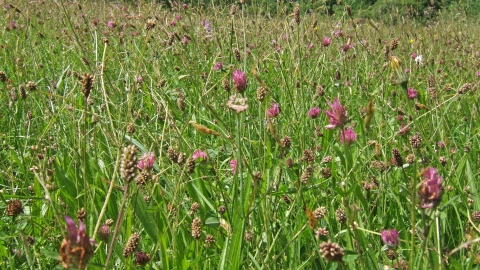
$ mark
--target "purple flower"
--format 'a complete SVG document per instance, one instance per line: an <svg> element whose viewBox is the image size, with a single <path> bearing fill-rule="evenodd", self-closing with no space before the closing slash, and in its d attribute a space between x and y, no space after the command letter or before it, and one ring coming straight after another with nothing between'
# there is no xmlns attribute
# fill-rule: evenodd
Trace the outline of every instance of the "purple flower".
<svg viewBox="0 0 480 270"><path fill-rule="evenodd" d="M237 161L235 160L231 160L229 164L231 168L231 173L234 174L236 173L236 167Z"/></svg>
<svg viewBox="0 0 480 270"><path fill-rule="evenodd" d="M312 108L308 111L307 115L312 119L314 119L318 117L320 113L320 108L318 107L313 107L315 108Z"/></svg>
<svg viewBox="0 0 480 270"><path fill-rule="evenodd" d="M112 21L108 21L107 25L112 31L116 26L115 22Z"/></svg>
<svg viewBox="0 0 480 270"><path fill-rule="evenodd" d="M416 90L412 88L408 88L407 91L409 99L413 99L417 97L418 95L418 91L416 91Z"/></svg>
<svg viewBox="0 0 480 270"><path fill-rule="evenodd" d="M175 18L176 22L177 21L181 20L182 17L180 15L176 15Z"/></svg>
<svg viewBox="0 0 480 270"><path fill-rule="evenodd" d="M333 103L328 102L328 106L329 105L331 109L329 110L325 110L326 115L329 117L329 125L326 126L327 129L333 129L337 127L343 127L348 121L347 112L338 100L339 99L335 98Z"/></svg>
<svg viewBox="0 0 480 270"><path fill-rule="evenodd" d="M416 53L412 53L411 56L412 59L414 59L418 56L417 55Z"/></svg>
<svg viewBox="0 0 480 270"><path fill-rule="evenodd" d="M322 44L322 46L328 47L331 43L331 41L329 37L323 37Z"/></svg>
<svg viewBox="0 0 480 270"><path fill-rule="evenodd" d="M217 71L222 69L223 65L221 62L218 62L214 64L213 69L213 70Z"/></svg>
<svg viewBox="0 0 480 270"><path fill-rule="evenodd" d="M345 144L349 145L356 141L357 137L357 135L351 127L348 127L340 133L340 142Z"/></svg>
<svg viewBox="0 0 480 270"><path fill-rule="evenodd" d="M307 46L307 49L311 50L313 47L313 43L309 43Z"/></svg>
<svg viewBox="0 0 480 270"><path fill-rule="evenodd" d="M349 44L345 44L342 49L343 52L347 52L351 47L351 45Z"/></svg>
<svg viewBox="0 0 480 270"><path fill-rule="evenodd" d="M192 156L193 159L198 162L202 162L206 160L207 160L207 156L204 152L199 149L195 151Z"/></svg>
<svg viewBox="0 0 480 270"><path fill-rule="evenodd" d="M246 90L247 84L247 79L246 75L243 71L237 70L235 70L232 75L232 78L233 82L236 92L242 93Z"/></svg>
<svg viewBox="0 0 480 270"><path fill-rule="evenodd" d="M437 144L438 147L442 149L445 148L445 144L444 141L439 141Z"/></svg>
<svg viewBox="0 0 480 270"><path fill-rule="evenodd" d="M420 207L426 209L424 208L430 209L434 207L438 202L440 200L442 188L442 177L438 174L436 168L431 167L423 170L423 179L421 183L420 187L418 191L419 203Z"/></svg>
<svg viewBox="0 0 480 270"><path fill-rule="evenodd" d="M9 25L10 27L10 29L16 29L16 23L14 21L10 21Z"/></svg>
<svg viewBox="0 0 480 270"><path fill-rule="evenodd" d="M99 229L98 234L98 238L103 241L107 241L110 235L110 229L108 225L106 224L105 224Z"/></svg>
<svg viewBox="0 0 480 270"><path fill-rule="evenodd" d="M182 6L185 11L188 7L186 3L185 2Z"/></svg>
<svg viewBox="0 0 480 270"><path fill-rule="evenodd" d="M175 19L172 19L169 24L171 26L175 26L176 24L176 23Z"/></svg>
<svg viewBox="0 0 480 270"><path fill-rule="evenodd" d="M268 110L267 108L267 116L272 117L276 117L278 116L280 112L280 108L278 103L274 103Z"/></svg>
<svg viewBox="0 0 480 270"><path fill-rule="evenodd" d="M476 72L475 75L476 77L480 77L480 70Z"/></svg>
<svg viewBox="0 0 480 270"><path fill-rule="evenodd" d="M150 152L151 153L144 153L140 159L137 164L137 168L140 170L150 170L153 166L155 162L155 158L154 153Z"/></svg>
<svg viewBox="0 0 480 270"><path fill-rule="evenodd" d="M62 264L65 268L77 268L84 269L87 264L89 259L93 256L93 248L92 243L95 244L95 242L89 238L86 232L86 227L80 220L78 228L72 218L65 216L66 223L68 235L63 239L60 249L60 253Z"/></svg>
<svg viewBox="0 0 480 270"><path fill-rule="evenodd" d="M381 233L381 237L384 244L390 247L396 248L398 245L399 239L399 235L397 230L393 229L391 230L383 230Z"/></svg>
<svg viewBox="0 0 480 270"><path fill-rule="evenodd" d="M205 19L204 22L205 32L206 30L207 36L212 36L212 30L211 25L209 21Z"/></svg>

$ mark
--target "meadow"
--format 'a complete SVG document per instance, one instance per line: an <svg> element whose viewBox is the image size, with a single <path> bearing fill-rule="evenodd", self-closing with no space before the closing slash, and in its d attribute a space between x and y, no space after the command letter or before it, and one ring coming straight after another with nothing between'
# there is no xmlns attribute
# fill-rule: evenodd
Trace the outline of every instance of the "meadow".
<svg viewBox="0 0 480 270"><path fill-rule="evenodd" d="M279 1L274 15L260 8L248 9L241 1L235 5L210 6L173 3L171 7L139 1L134 3L72 1L0 1L0 209L0 269L424 269L479 269L480 200L477 185L480 169L478 102L480 78L480 25L478 19L467 17L462 9L436 10L428 21L393 10L386 20L359 18L348 6L329 16L322 7L306 11L302 6Z"/></svg>

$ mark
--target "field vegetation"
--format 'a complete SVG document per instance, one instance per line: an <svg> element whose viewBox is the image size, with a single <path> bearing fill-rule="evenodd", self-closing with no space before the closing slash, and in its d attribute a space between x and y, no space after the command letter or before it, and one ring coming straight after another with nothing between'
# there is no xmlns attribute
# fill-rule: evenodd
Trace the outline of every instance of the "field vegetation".
<svg viewBox="0 0 480 270"><path fill-rule="evenodd" d="M278 1L275 7L250 5L239 2L231 5L133 2L85 1L0 1L0 209L0 269L350 269L477 269L479 265L480 203L478 182L480 166L478 103L480 79L480 23L458 4L440 10L432 5L426 14L409 13L395 7L379 13L358 5L308 6ZM361 16L371 12L383 16Z"/></svg>

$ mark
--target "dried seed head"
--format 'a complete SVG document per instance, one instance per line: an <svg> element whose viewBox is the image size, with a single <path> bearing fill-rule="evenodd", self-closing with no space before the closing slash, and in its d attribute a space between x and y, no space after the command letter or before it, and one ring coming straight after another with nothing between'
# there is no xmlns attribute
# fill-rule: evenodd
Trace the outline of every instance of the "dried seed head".
<svg viewBox="0 0 480 270"><path fill-rule="evenodd" d="M123 252L123 256L126 257L127 257L137 249L139 244L140 237L138 233L133 233L129 238Z"/></svg>
<svg viewBox="0 0 480 270"><path fill-rule="evenodd" d="M307 166L303 172L301 176L301 182L302 184L306 184L311 177L312 177L313 173L313 168L311 166Z"/></svg>
<svg viewBox="0 0 480 270"><path fill-rule="evenodd" d="M293 160L290 158L289 157L286 161L286 165L288 168L292 168L294 164Z"/></svg>
<svg viewBox="0 0 480 270"><path fill-rule="evenodd" d="M256 96L258 101L262 102L264 99L266 95L266 91L265 87L261 86L257 88Z"/></svg>
<svg viewBox="0 0 480 270"><path fill-rule="evenodd" d="M281 141L281 146L284 148L290 148L291 144L291 140L289 136L285 136Z"/></svg>
<svg viewBox="0 0 480 270"><path fill-rule="evenodd" d="M148 171L146 170L142 170L136 177L135 181L137 185L141 186L145 186L149 179L150 179L150 175Z"/></svg>
<svg viewBox="0 0 480 270"><path fill-rule="evenodd" d="M5 72L4 71L0 71L0 82L6 83L5 82L7 81L7 77Z"/></svg>
<svg viewBox="0 0 480 270"><path fill-rule="evenodd" d="M343 260L344 251L343 250L337 243L333 243L329 241L330 242L324 242L320 244L319 248L323 258L327 260L327 261L340 262Z"/></svg>
<svg viewBox="0 0 480 270"><path fill-rule="evenodd" d="M26 84L26 88L30 91L35 91L37 90L37 86L35 82L30 81Z"/></svg>
<svg viewBox="0 0 480 270"><path fill-rule="evenodd" d="M15 88L11 88L9 93L10 95L11 100L13 101L17 101L18 99L17 92L16 94Z"/></svg>
<svg viewBox="0 0 480 270"><path fill-rule="evenodd" d="M408 154L406 158L406 163L411 164L413 164L415 160L415 155L413 154Z"/></svg>
<svg viewBox="0 0 480 270"><path fill-rule="evenodd" d="M346 5L346 7L345 8L347 13L349 17L352 17L352 13L350 5Z"/></svg>
<svg viewBox="0 0 480 270"><path fill-rule="evenodd" d="M321 218L325 217L327 211L325 207L320 207L316 209L313 212L314 217L317 219L323 219Z"/></svg>
<svg viewBox="0 0 480 270"><path fill-rule="evenodd" d="M439 158L440 163L442 166L446 166L447 162L446 157L442 156L440 157Z"/></svg>
<svg viewBox="0 0 480 270"><path fill-rule="evenodd" d="M327 164L325 163L330 163L333 159L333 157L331 156L327 156L323 158L321 162L322 163Z"/></svg>
<svg viewBox="0 0 480 270"><path fill-rule="evenodd" d="M178 108L182 111L184 111L186 107L185 104L185 99L182 95L182 97L179 97L177 100L177 104Z"/></svg>
<svg viewBox="0 0 480 270"><path fill-rule="evenodd" d="M198 240L201 236L202 232L201 225L201 219L199 218L195 218L192 222L191 229L192 227L192 231L191 234L193 238Z"/></svg>
<svg viewBox="0 0 480 270"><path fill-rule="evenodd" d="M85 72L81 79L82 89L82 93L84 94L85 98L88 98L92 89L93 89L93 82L94 76L86 73ZM28 89L28 84L27 87Z"/></svg>
<svg viewBox="0 0 480 270"><path fill-rule="evenodd" d="M327 237L329 236L329 232L327 228L323 228L321 227L317 229L316 233L316 237L318 240L321 236L325 236Z"/></svg>
<svg viewBox="0 0 480 270"><path fill-rule="evenodd" d="M213 235L209 234L206 237L205 242L207 247L209 247L211 244L215 243L215 239Z"/></svg>
<svg viewBox="0 0 480 270"><path fill-rule="evenodd" d="M391 260L392 260L392 261L396 259L397 255L395 250L391 249L387 249L385 252L386 256Z"/></svg>
<svg viewBox="0 0 480 270"><path fill-rule="evenodd" d="M389 45L389 49L392 51L396 49L397 48L399 43L399 39L397 38L393 38L395 39L392 39Z"/></svg>
<svg viewBox="0 0 480 270"><path fill-rule="evenodd" d="M113 219L107 219L105 223L107 226L112 226L114 223Z"/></svg>
<svg viewBox="0 0 480 270"><path fill-rule="evenodd" d="M23 85L19 85L19 89L21 98L25 100L27 97L25 89L25 86Z"/></svg>
<svg viewBox="0 0 480 270"><path fill-rule="evenodd" d="M225 79L222 80L222 85L223 89L227 92L230 92L231 88L230 86L230 82L229 80L225 78Z"/></svg>
<svg viewBox="0 0 480 270"><path fill-rule="evenodd" d="M315 133L317 137L323 137L324 135L322 129L322 127L321 126L317 126L315 130Z"/></svg>
<svg viewBox="0 0 480 270"><path fill-rule="evenodd" d="M294 18L296 23L299 24L300 24L300 6L301 5L297 4L294 9L293 14L294 12Z"/></svg>
<svg viewBox="0 0 480 270"><path fill-rule="evenodd" d="M226 211L227 210L225 205L221 205L220 207L219 205L218 211L220 214L224 214Z"/></svg>
<svg viewBox="0 0 480 270"><path fill-rule="evenodd" d="M432 100L436 100L438 96L437 95L437 91L435 87L429 87L428 90L432 99Z"/></svg>
<svg viewBox="0 0 480 270"><path fill-rule="evenodd" d="M466 83L460 87L457 92L460 94L464 94L469 91L472 87L472 84L470 83Z"/></svg>
<svg viewBox="0 0 480 270"><path fill-rule="evenodd" d="M236 47L234 50L234 54L237 61L241 61L241 56L239 51Z"/></svg>
<svg viewBox="0 0 480 270"><path fill-rule="evenodd" d="M247 242L251 242L253 240L254 232L250 230L246 232L245 235L245 241Z"/></svg>
<svg viewBox="0 0 480 270"><path fill-rule="evenodd" d="M310 164L314 162L315 161L315 157L313 151L309 149L307 149L302 152L302 160L303 160Z"/></svg>
<svg viewBox="0 0 480 270"><path fill-rule="evenodd" d="M131 135L131 134L135 133L135 125L132 121L132 123L128 123L126 128L126 132Z"/></svg>
<svg viewBox="0 0 480 270"><path fill-rule="evenodd" d="M194 204L193 202L190 208L190 212L191 210L194 214L195 213L199 210L200 206L198 202L194 202Z"/></svg>
<svg viewBox="0 0 480 270"><path fill-rule="evenodd" d="M474 211L472 214L473 221L475 222L479 222L480 220L480 211Z"/></svg>
<svg viewBox="0 0 480 270"><path fill-rule="evenodd" d="M134 179L136 174L137 166L137 149L135 145L130 145L126 147L125 147L123 151L121 163L120 168L120 172L121 176L127 183Z"/></svg>
<svg viewBox="0 0 480 270"><path fill-rule="evenodd" d="M393 164L398 167L402 167L403 165L403 160L399 150L397 148L393 148L392 151L393 158L392 161Z"/></svg>
<svg viewBox="0 0 480 270"><path fill-rule="evenodd" d="M260 182L263 178L260 171L256 171L253 175L253 180L256 182Z"/></svg>
<svg viewBox="0 0 480 270"><path fill-rule="evenodd" d="M85 209L83 206L81 209L77 211L77 219L83 222L85 221L86 215L87 214Z"/></svg>
<svg viewBox="0 0 480 270"><path fill-rule="evenodd" d="M20 200L16 199L13 199L9 201L7 208L7 215L15 217L21 213L23 213L23 206Z"/></svg>
<svg viewBox="0 0 480 270"><path fill-rule="evenodd" d="M147 20L145 28L147 31L152 30L156 25L156 21L153 19L151 18Z"/></svg>
<svg viewBox="0 0 480 270"><path fill-rule="evenodd" d="M287 194L284 194L282 198L284 202L288 205L291 203L291 200Z"/></svg>
<svg viewBox="0 0 480 270"><path fill-rule="evenodd" d="M179 154L178 152L177 162L179 165L183 165L185 162L186 158L186 154L182 152L180 152Z"/></svg>
<svg viewBox="0 0 480 270"><path fill-rule="evenodd" d="M432 73L429 77L428 82L428 88L436 87L435 86L435 78L433 74Z"/></svg>
<svg viewBox="0 0 480 270"><path fill-rule="evenodd" d="M412 148L416 148L416 149L420 148L422 140L422 139L420 135L421 134L417 132L414 136L410 137L410 139L409 140L412 147Z"/></svg>
<svg viewBox="0 0 480 270"><path fill-rule="evenodd" d="M178 151L176 151L176 150L172 148L168 148L167 152L167 156L171 161L176 162L177 162L178 158Z"/></svg>
<svg viewBox="0 0 480 270"><path fill-rule="evenodd" d="M339 208L340 209L337 209L335 213L336 215L336 220L340 223L345 223L347 218L346 219L345 211L343 209Z"/></svg>
<svg viewBox="0 0 480 270"><path fill-rule="evenodd" d="M322 168L321 173L322 177L326 179L330 178L332 176L331 169L330 167L324 167L326 168Z"/></svg>
<svg viewBox="0 0 480 270"><path fill-rule="evenodd" d="M194 172L196 165L195 158L194 160L191 156L187 161L186 163L187 171L190 175L191 174Z"/></svg>
<svg viewBox="0 0 480 270"><path fill-rule="evenodd" d="M232 15L232 16L236 14L237 10L237 6L236 5L232 5L230 11L230 15Z"/></svg>

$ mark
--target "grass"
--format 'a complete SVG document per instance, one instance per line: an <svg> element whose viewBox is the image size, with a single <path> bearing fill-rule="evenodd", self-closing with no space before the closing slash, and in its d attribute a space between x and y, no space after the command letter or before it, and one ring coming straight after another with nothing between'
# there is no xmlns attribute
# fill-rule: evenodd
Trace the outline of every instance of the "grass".
<svg viewBox="0 0 480 270"><path fill-rule="evenodd" d="M234 15L230 7L181 6L170 9L155 4L75 3L47 1L14 3L2 0L0 69L6 78L0 82L1 194L0 252L2 269L60 269L65 266L94 269L246 269L374 269L386 266L401 269L477 269L480 209L476 180L479 170L478 86L480 77L478 23L456 11L442 12L426 25L392 12L391 21L364 20L345 14L306 13L300 6L298 15L279 12L275 17L263 16L260 6L248 13L239 5ZM337 128L326 129L330 119L325 112L336 98L348 112ZM247 98L248 109L238 113L227 106L230 96ZM245 72L247 83L245 92L234 91L233 70ZM426 182L424 172L433 167L442 178L442 188ZM152 152L156 161L142 170L135 169L143 154ZM392 229L399 231L399 243L382 241L381 232ZM83 222L86 229L73 230L64 215ZM357 137L339 138L350 127ZM317 116L307 116L311 108L319 108ZM200 150L206 155L196 160L195 151ZM422 208L420 204L432 202L432 208ZM408 85L400 83L408 72ZM329 248L337 249L332 255L324 251ZM88 238L95 239L96 244L88 245ZM327 36L331 44L321 45ZM272 110L274 102L281 110Z"/></svg>

